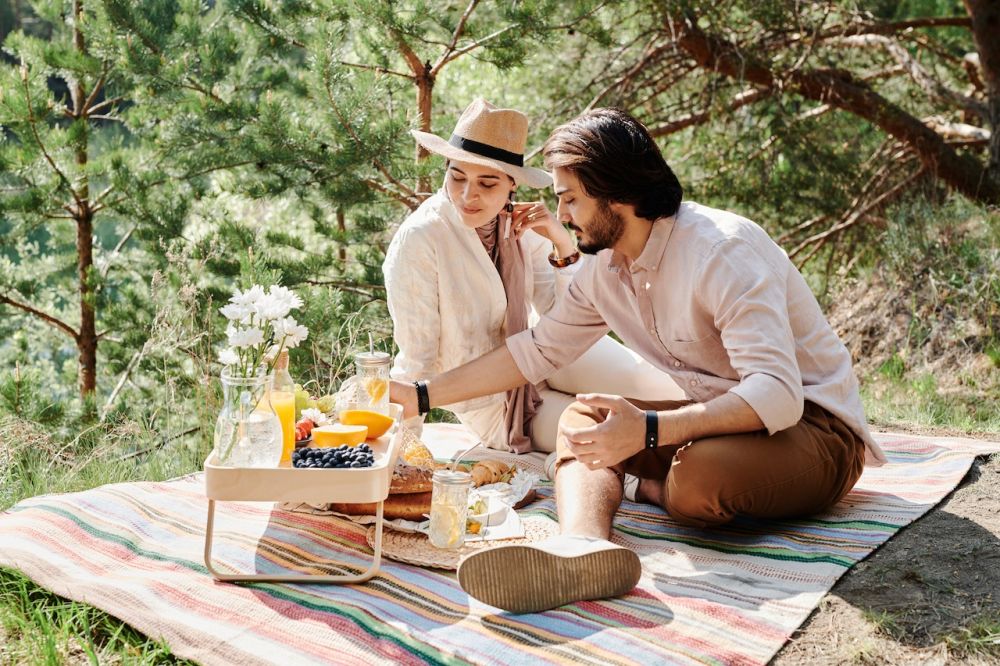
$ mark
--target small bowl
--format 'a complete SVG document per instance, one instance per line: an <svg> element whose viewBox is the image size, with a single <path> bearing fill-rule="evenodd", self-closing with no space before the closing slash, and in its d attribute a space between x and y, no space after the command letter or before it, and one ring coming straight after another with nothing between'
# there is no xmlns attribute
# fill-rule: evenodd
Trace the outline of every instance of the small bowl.
<svg viewBox="0 0 1000 666"><path fill-rule="evenodd" d="M509 506L500 502L494 503L495 508L491 511L479 514L471 514L467 515L467 520L478 523L483 526L494 526L502 524L506 519L507 513L510 509Z"/></svg>

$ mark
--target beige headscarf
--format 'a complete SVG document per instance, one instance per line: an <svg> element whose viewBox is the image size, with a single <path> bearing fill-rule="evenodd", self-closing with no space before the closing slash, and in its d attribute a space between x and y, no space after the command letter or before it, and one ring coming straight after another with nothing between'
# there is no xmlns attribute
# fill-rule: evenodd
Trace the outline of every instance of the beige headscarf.
<svg viewBox="0 0 1000 666"><path fill-rule="evenodd" d="M499 217L475 230L498 271L505 290L507 301L504 329L507 337L527 329L528 311L525 290L525 264L519 241L512 233L504 240L504 228L510 224L509 213L503 210ZM516 453L524 453L531 450L531 422L542 400L534 384L528 383L507 392L504 416L509 448Z"/></svg>

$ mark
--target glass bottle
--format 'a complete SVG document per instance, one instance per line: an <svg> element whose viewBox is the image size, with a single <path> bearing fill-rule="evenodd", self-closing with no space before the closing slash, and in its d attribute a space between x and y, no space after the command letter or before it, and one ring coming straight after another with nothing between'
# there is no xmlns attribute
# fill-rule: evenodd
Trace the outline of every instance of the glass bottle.
<svg viewBox="0 0 1000 666"><path fill-rule="evenodd" d="M388 415L389 411L389 371L391 358L389 354L384 352L371 351L359 353L355 356L356 372L356 404L354 408L368 410Z"/></svg>
<svg viewBox="0 0 1000 666"><path fill-rule="evenodd" d="M465 539L469 492L471 485L471 475L467 472L444 470L436 470L433 475L431 510L428 536L432 545L438 548L452 549L461 547L464 543Z"/></svg>
<svg viewBox="0 0 1000 666"><path fill-rule="evenodd" d="M281 424L282 436L282 449L281 464L291 463L291 456L295 446L295 385L288 371L289 359L289 354L287 350L282 350L275 362L273 373L274 377L270 397L271 404Z"/></svg>
<svg viewBox="0 0 1000 666"><path fill-rule="evenodd" d="M255 374L249 377L233 376L227 366L222 372L223 399L214 434L214 453L217 464L229 467L276 467L279 463L282 451L282 436L280 422L271 405L269 390L273 376L266 373L264 367L259 368Z"/></svg>

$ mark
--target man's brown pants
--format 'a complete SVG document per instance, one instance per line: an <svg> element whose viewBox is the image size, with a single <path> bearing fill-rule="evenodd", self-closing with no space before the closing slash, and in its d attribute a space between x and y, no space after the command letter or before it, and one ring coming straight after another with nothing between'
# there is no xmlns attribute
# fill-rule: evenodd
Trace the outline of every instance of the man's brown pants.
<svg viewBox="0 0 1000 666"><path fill-rule="evenodd" d="M642 451L612 468L620 475L624 472L645 479L656 479L664 484L663 507L673 519L685 525L700 527L723 524L738 516L765 518L791 518L814 514L836 503L853 487L864 468L865 443L840 419L814 403L806 402L801 420L794 426L769 436L765 431L702 438L686 444ZM562 426L580 428L603 422L608 411L575 402L563 412L557 444L558 458L557 467L573 457L562 434ZM641 409L670 410L691 404L687 401L648 402L629 400Z"/></svg>

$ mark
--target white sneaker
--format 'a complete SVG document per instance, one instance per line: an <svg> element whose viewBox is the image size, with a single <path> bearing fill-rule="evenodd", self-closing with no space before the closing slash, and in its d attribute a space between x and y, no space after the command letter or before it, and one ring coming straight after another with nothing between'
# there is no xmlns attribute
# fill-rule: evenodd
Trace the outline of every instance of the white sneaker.
<svg viewBox="0 0 1000 666"><path fill-rule="evenodd" d="M490 605L517 614L540 612L578 601L619 596L633 590L641 576L641 563L634 552L603 539L572 535L559 535L531 545L511 545L481 550L468 556L458 564L458 578L462 589L472 597Z"/></svg>
<svg viewBox="0 0 1000 666"><path fill-rule="evenodd" d="M626 499L632 502L636 502L636 499L639 487L640 480L638 477L625 473L623 481L623 494Z"/></svg>

